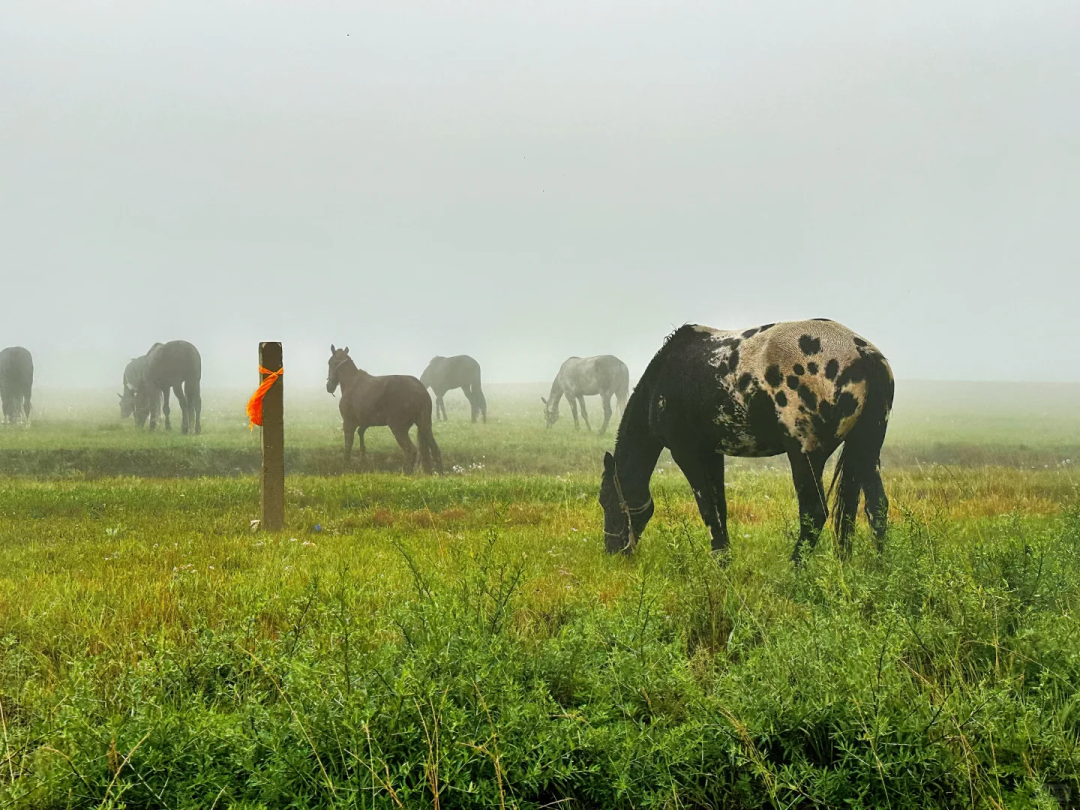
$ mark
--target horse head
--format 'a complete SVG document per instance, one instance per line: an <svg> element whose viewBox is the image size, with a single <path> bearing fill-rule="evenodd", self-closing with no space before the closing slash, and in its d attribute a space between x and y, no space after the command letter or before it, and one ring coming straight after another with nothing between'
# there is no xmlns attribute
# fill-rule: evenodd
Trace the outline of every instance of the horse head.
<svg viewBox="0 0 1080 810"><path fill-rule="evenodd" d="M125 384L123 393L118 395L119 399L121 419L125 419L131 416L135 410L135 392L129 385Z"/></svg>
<svg viewBox="0 0 1080 810"><path fill-rule="evenodd" d="M653 503L650 496L642 505L632 506L627 502L614 458L608 451L604 457L604 470L599 495L599 501L604 511L604 525L605 547L608 553L631 552L636 546L637 542L654 511Z"/></svg>
<svg viewBox="0 0 1080 810"><path fill-rule="evenodd" d="M331 343L331 356L328 362L328 374L326 388L327 392L333 395L340 384L340 368L346 363L351 361L349 354L349 348L338 349Z"/></svg>
<svg viewBox="0 0 1080 810"><path fill-rule="evenodd" d="M545 420L547 428L551 428L559 419L559 412L557 406L553 408L551 404L546 398L542 397L540 398L545 407Z"/></svg>

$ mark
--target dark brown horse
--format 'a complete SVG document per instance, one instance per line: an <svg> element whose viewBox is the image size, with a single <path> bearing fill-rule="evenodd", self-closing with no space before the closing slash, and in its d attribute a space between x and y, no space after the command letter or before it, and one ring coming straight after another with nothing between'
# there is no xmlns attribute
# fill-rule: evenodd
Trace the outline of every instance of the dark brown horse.
<svg viewBox="0 0 1080 810"><path fill-rule="evenodd" d="M140 428L149 416L151 430L155 429L159 413L163 410L166 430L170 430L170 390L176 395L182 416L181 432L186 435L192 428L196 434L201 433L201 357L195 346L187 341L177 340L163 344L155 343L144 357L132 359L124 371L124 393L120 395L121 418L125 418L133 413Z"/></svg>
<svg viewBox="0 0 1080 810"><path fill-rule="evenodd" d="M436 418L447 419L443 396L451 389L460 388L470 403L472 423L476 422L479 415L486 424L486 400L481 387L481 369L479 363L469 355L459 355L450 357L437 356L432 359L419 380L427 387L431 388L436 397Z"/></svg>
<svg viewBox="0 0 1080 810"><path fill-rule="evenodd" d="M331 357L328 362L327 392L333 394L340 384L342 393L339 408L343 421L346 463L350 460L355 435L358 431L361 457L366 455L364 436L366 429L373 426L388 426L405 455L407 472L414 472L417 460L417 450L409 436L409 431L415 423L418 431L419 458L425 472L442 471L441 454L433 436L432 425L432 402L425 386L415 377L404 375L373 376L358 368L349 355L349 348L338 349L331 345Z"/></svg>
<svg viewBox="0 0 1080 810"><path fill-rule="evenodd" d="M34 370L31 353L23 347L9 347L0 351L0 395L4 421L14 423L23 418L29 423L31 408L31 396Z"/></svg>

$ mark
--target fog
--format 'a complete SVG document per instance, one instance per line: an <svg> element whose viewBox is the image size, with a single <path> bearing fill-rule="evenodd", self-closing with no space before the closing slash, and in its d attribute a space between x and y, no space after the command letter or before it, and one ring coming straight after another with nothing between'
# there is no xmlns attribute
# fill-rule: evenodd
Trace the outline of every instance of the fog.
<svg viewBox="0 0 1080 810"><path fill-rule="evenodd" d="M203 351L205 386L253 385L257 340L283 339L287 379L296 385L319 386L331 342L345 344L371 373L419 373L433 354L472 353L490 381L549 380L568 354L618 353L637 376L669 330L687 321L732 328L803 317L832 317L863 333L886 353L900 378L1076 381L1075 330L1080 261L1080 4L1073 2L919 2L591 3L418 3L133 2L14 0L0 8L0 346L21 344L34 351L40 386L119 386L124 363L159 340L189 339Z"/></svg>

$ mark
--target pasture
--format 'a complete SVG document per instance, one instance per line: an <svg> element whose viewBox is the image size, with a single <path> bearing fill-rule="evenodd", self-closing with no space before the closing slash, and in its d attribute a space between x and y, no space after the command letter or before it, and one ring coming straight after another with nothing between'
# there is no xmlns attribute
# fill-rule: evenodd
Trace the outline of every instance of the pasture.
<svg viewBox="0 0 1080 810"><path fill-rule="evenodd" d="M884 554L874 554L862 515L851 561L836 560L828 530L803 569L789 563L798 514L786 459L730 461L727 483L733 550L717 565L687 484L665 452L652 485L657 511L633 558L605 555L597 495L602 456L615 439L574 431L569 411L547 431L539 386L487 385L488 424L473 424L460 391L446 396L450 421L434 426L447 475L406 477L389 430L368 431L369 470L344 467L338 403L325 394L286 391L287 532L257 532L259 439L246 425L243 392L204 391L200 436L140 433L118 419L115 392L35 391L35 424L0 431L0 807L638 808L647 807L1059 807L1080 801L1080 473L1080 413L1070 409L1080 386L900 382L883 460L892 523Z"/></svg>

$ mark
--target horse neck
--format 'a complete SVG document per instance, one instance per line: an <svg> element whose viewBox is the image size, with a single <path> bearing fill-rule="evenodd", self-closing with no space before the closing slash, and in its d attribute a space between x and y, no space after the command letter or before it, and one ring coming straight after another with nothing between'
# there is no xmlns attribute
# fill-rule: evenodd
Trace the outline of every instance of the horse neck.
<svg viewBox="0 0 1080 810"><path fill-rule="evenodd" d="M650 392L639 385L630 397L619 425L614 454L617 472L623 491L631 506L637 506L649 498L649 482L664 445L651 434L649 423L649 406Z"/></svg>
<svg viewBox="0 0 1080 810"><path fill-rule="evenodd" d="M345 386L350 386L355 383L362 382L371 376L367 372L357 368L356 364L350 359L346 359L337 370L339 384L344 391Z"/></svg>
<svg viewBox="0 0 1080 810"><path fill-rule="evenodd" d="M563 387L559 376L557 376L551 386L548 399L548 408L557 409L560 400L564 393Z"/></svg>

